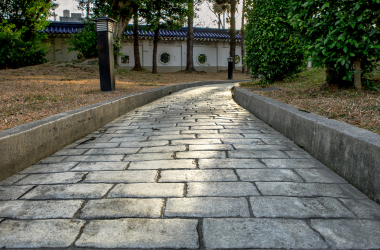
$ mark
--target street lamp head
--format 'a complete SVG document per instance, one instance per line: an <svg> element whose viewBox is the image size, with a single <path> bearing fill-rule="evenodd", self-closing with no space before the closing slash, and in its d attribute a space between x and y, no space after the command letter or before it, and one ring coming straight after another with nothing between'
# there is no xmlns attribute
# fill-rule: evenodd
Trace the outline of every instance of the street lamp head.
<svg viewBox="0 0 380 250"><path fill-rule="evenodd" d="M228 62L233 62L234 61L232 57L229 57L227 58Z"/></svg>
<svg viewBox="0 0 380 250"><path fill-rule="evenodd" d="M114 24L116 21L112 19L105 16L102 17L94 19L91 20L95 22L96 22L96 31L98 32L102 32L104 31L113 33L113 28Z"/></svg>

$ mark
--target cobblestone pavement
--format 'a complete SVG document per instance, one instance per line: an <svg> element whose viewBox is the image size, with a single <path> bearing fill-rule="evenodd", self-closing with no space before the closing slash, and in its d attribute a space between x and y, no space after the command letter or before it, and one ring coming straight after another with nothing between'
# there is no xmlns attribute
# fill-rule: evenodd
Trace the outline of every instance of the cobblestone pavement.
<svg viewBox="0 0 380 250"><path fill-rule="evenodd" d="M0 248L131 248L163 248L218 249L222 248L309 249L353 249L380 248L380 207L286 138L239 106L231 98L231 83L189 89L166 97L129 113L49 157L0 183Z"/></svg>

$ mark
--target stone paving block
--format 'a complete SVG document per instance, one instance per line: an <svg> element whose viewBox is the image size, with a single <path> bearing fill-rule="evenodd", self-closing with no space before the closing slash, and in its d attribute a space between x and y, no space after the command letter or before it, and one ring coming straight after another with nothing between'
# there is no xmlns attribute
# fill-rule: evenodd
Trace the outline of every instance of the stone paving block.
<svg viewBox="0 0 380 250"><path fill-rule="evenodd" d="M73 218L76 212L80 209L83 202L82 200L77 200L55 201L50 200L48 201L38 201L16 200L14 201L0 201L0 217L3 217L15 219L38 219L69 218Z"/></svg>
<svg viewBox="0 0 380 250"><path fill-rule="evenodd" d="M256 185L263 195L288 196L318 197L330 197L345 198L349 198L348 194L341 189L338 185L334 184L307 183L278 182L256 182Z"/></svg>
<svg viewBox="0 0 380 250"><path fill-rule="evenodd" d="M167 201L165 211L165 216L170 217L248 217L250 216L247 199L243 198L236 198L206 197L199 197L195 198L169 198Z"/></svg>
<svg viewBox="0 0 380 250"><path fill-rule="evenodd" d="M335 173L331 170L327 168L322 168L320 169L300 169L294 170L307 182L328 183L347 183L347 181L342 178Z"/></svg>
<svg viewBox="0 0 380 250"><path fill-rule="evenodd" d="M376 220L369 221L367 220L348 220L344 219L326 220L311 220L311 226L321 234L333 249L380 249L380 221Z"/></svg>
<svg viewBox="0 0 380 250"><path fill-rule="evenodd" d="M104 248L149 248L153 249L162 248L180 248L199 249L199 240L197 230L198 221L189 219L139 219L127 218L129 219L105 220L99 220L91 221L85 228L80 238L76 241L75 245L79 247Z"/></svg>
<svg viewBox="0 0 380 250"><path fill-rule="evenodd" d="M176 135L165 135L149 136L149 141L158 140L170 140L187 139L192 139L196 138L194 134L180 134Z"/></svg>
<svg viewBox="0 0 380 250"><path fill-rule="evenodd" d="M127 167L128 163L126 162L87 162L85 163L83 162L79 164L74 168L70 171L97 171L116 170L123 170Z"/></svg>
<svg viewBox="0 0 380 250"><path fill-rule="evenodd" d="M140 217L157 218L161 216L161 210L165 200L156 198L148 199L143 199L121 198L118 199L111 199L89 200L86 204L82 209L80 214L80 218L90 219L105 218L111 218L134 217Z"/></svg>
<svg viewBox="0 0 380 250"><path fill-rule="evenodd" d="M298 150L300 151L285 151L287 155L289 155L290 158L314 158L311 155L304 151Z"/></svg>
<svg viewBox="0 0 380 250"><path fill-rule="evenodd" d="M284 145L267 145L243 144L233 144L236 149L238 150L242 149L249 150L290 150L290 147L288 147ZM223 139L222 140L223 142Z"/></svg>
<svg viewBox="0 0 380 250"><path fill-rule="evenodd" d="M275 151L271 150L265 151L254 151L242 150L239 150L235 151L228 151L228 154L230 158L275 158L288 158L288 156L284 153L281 151Z"/></svg>
<svg viewBox="0 0 380 250"><path fill-rule="evenodd" d="M61 156L78 155L82 155L85 151L86 153L87 149L64 149L60 150L52 155L53 156Z"/></svg>
<svg viewBox="0 0 380 250"><path fill-rule="evenodd" d="M59 163L63 161L63 160L67 158L67 156L51 156L46 158L45 158L39 161L37 164L42 164L55 163Z"/></svg>
<svg viewBox="0 0 380 250"><path fill-rule="evenodd" d="M117 148L119 146L120 142L116 143L112 143L111 142L107 143L86 143L78 145L76 148L84 148L88 149L93 148Z"/></svg>
<svg viewBox="0 0 380 250"><path fill-rule="evenodd" d="M210 158L220 158L218 159L226 158L226 155L224 151L187 151L185 152L180 152L176 153L176 158L193 158L191 159L198 158L196 159L201 158L205 159Z"/></svg>
<svg viewBox="0 0 380 250"><path fill-rule="evenodd" d="M161 177L158 182L199 182L220 181L238 181L237 177L232 170L163 170L161 173Z"/></svg>
<svg viewBox="0 0 380 250"><path fill-rule="evenodd" d="M234 149L231 145L225 144L211 144L209 145L189 145L189 149L190 151L209 150L234 150ZM202 158L204 157L199 157Z"/></svg>
<svg viewBox="0 0 380 250"><path fill-rule="evenodd" d="M103 197L113 186L112 184L81 184L62 185L42 185L38 186L20 198L23 199L53 200L60 199L99 199Z"/></svg>
<svg viewBox="0 0 380 250"><path fill-rule="evenodd" d="M191 126L191 129L198 130L214 130L221 129L221 130L225 128L222 126L213 125L211 126Z"/></svg>
<svg viewBox="0 0 380 250"><path fill-rule="evenodd" d="M25 174L36 173L40 173L59 172L64 172L68 171L78 164L77 162L72 162L68 163L64 162L66 163L61 163L43 164L39 164L31 166L20 172L20 173Z"/></svg>
<svg viewBox="0 0 380 250"><path fill-rule="evenodd" d="M116 162L120 162L124 157L124 155L83 155L79 156L70 156L65 159L64 162L109 162L113 161Z"/></svg>
<svg viewBox="0 0 380 250"><path fill-rule="evenodd" d="M238 145L248 144L248 145L261 143L263 142L259 139L249 139L233 138L221 138L224 144L240 144Z"/></svg>
<svg viewBox="0 0 380 250"><path fill-rule="evenodd" d="M223 133L225 133L230 134L228 133L237 134L235 133L242 134L246 138L268 138L266 137L259 137L264 135L259 131L251 129L252 130L239 129L235 128L237 129L222 129L218 132ZM258 135L258 137L247 137L246 134Z"/></svg>
<svg viewBox="0 0 380 250"><path fill-rule="evenodd" d="M291 182L304 182L294 171L285 169L238 169L236 170L238 175L242 181L270 181Z"/></svg>
<svg viewBox="0 0 380 250"><path fill-rule="evenodd" d="M142 153L136 154L126 155L123 161L143 161L160 160L165 160L174 159L174 153L172 152L168 152L170 153Z"/></svg>
<svg viewBox="0 0 380 250"><path fill-rule="evenodd" d="M212 136L209 135L218 134L218 130L197 130L191 129L193 130L183 130L182 129L181 134L201 134L210 136L211 137L206 137L209 138L213 138ZM198 135L198 138L202 138L204 137L199 137Z"/></svg>
<svg viewBox="0 0 380 250"><path fill-rule="evenodd" d="M87 155L120 155L129 154L133 154L138 152L139 148L114 148L112 149L90 149L84 154Z"/></svg>
<svg viewBox="0 0 380 250"><path fill-rule="evenodd" d="M157 174L157 171L151 170L137 171L133 171L128 170L124 171L97 171L91 172L87 175L85 180L84 181L84 182L93 183L101 182L106 183L121 183L128 182L132 183L141 182L154 182Z"/></svg>
<svg viewBox="0 0 380 250"><path fill-rule="evenodd" d="M171 146L153 147L144 148L139 152L142 153L162 153L173 152L184 151L186 150L186 146L184 145L179 145L175 146Z"/></svg>
<svg viewBox="0 0 380 250"><path fill-rule="evenodd" d="M16 185L28 185L39 184L37 185L46 184L68 184L80 182L86 173L80 172L66 172L62 173L58 173L40 174L33 174L29 175L23 179L16 183Z"/></svg>
<svg viewBox="0 0 380 250"><path fill-rule="evenodd" d="M380 205L373 201L374 200L366 199L357 200L351 199L340 199L345 205L361 219L375 219L379 220L380 218Z"/></svg>
<svg viewBox="0 0 380 250"><path fill-rule="evenodd" d="M283 136L267 134L257 133L247 133L251 131L252 130L244 130L246 131L242 132L244 137L248 139L281 139L285 137Z"/></svg>
<svg viewBox="0 0 380 250"><path fill-rule="evenodd" d="M138 142L134 142L122 143L120 144L120 148L140 147L150 147L161 146L165 146L169 145L169 141L167 140L159 140L161 141L156 141Z"/></svg>
<svg viewBox="0 0 380 250"><path fill-rule="evenodd" d="M74 242L85 222L81 220L56 219L52 220L6 220L0 224L0 248L44 248L65 247L69 247Z"/></svg>
<svg viewBox="0 0 380 250"><path fill-rule="evenodd" d="M349 184L340 184L341 189L342 188L348 193L356 199L368 199L368 197L364 194L351 185Z"/></svg>
<svg viewBox="0 0 380 250"><path fill-rule="evenodd" d="M202 133L197 135L197 138L204 139L244 139L244 137L242 135L238 134L228 134L208 133Z"/></svg>
<svg viewBox="0 0 380 250"><path fill-rule="evenodd" d="M116 137L109 140L110 143L114 143L129 142L140 142L147 141L148 137Z"/></svg>
<svg viewBox="0 0 380 250"><path fill-rule="evenodd" d="M312 198L284 197L261 197L257 196L250 198L250 201L253 213L255 217L271 217L294 218L356 218L356 216L336 199L328 197Z"/></svg>
<svg viewBox="0 0 380 250"><path fill-rule="evenodd" d="M187 197L205 196L224 197L238 197L253 196L260 195L256 188L252 183L244 182L204 182L196 183L188 183L187 192Z"/></svg>
<svg viewBox="0 0 380 250"><path fill-rule="evenodd" d="M190 127L197 126L216 126L216 123L214 122L190 122L192 123L188 122L179 122L178 125L178 127L185 126L192 126Z"/></svg>
<svg viewBox="0 0 380 250"><path fill-rule="evenodd" d="M220 144L222 143L220 139L189 139L185 140L174 140L171 142L173 146L174 145L183 145L190 144L194 145L199 144Z"/></svg>
<svg viewBox="0 0 380 250"><path fill-rule="evenodd" d="M0 186L0 200L16 200L32 188L35 186Z"/></svg>
<svg viewBox="0 0 380 250"><path fill-rule="evenodd" d="M328 247L324 242L304 221L291 219L277 219L255 218L225 218L223 219L205 219L203 223L203 240L207 249L223 249L227 248L236 249L240 248L291 249L327 249Z"/></svg>
<svg viewBox="0 0 380 250"><path fill-rule="evenodd" d="M304 168L324 168L324 165L314 159L262 159L262 162L265 163L268 168L291 168L295 169Z"/></svg>
<svg viewBox="0 0 380 250"><path fill-rule="evenodd" d="M156 130L150 132L146 132L145 131L144 136L150 136L165 135L178 135L180 134L180 130L168 131L161 132ZM184 130L182 131L186 131L188 130Z"/></svg>
<svg viewBox="0 0 380 250"><path fill-rule="evenodd" d="M171 160L161 160L151 161L131 162L131 163L128 169L189 169L196 168L196 164L194 160L188 159L179 159L173 160L175 159Z"/></svg>
<svg viewBox="0 0 380 250"><path fill-rule="evenodd" d="M198 163L200 169L204 169L223 168L233 168L231 169L240 168L266 168L266 166L256 159L200 159Z"/></svg>
<svg viewBox="0 0 380 250"><path fill-rule="evenodd" d="M120 184L116 185L108 195L108 197L112 198L135 197L144 197L142 198L151 197L183 197L185 185L181 183L138 183L136 184Z"/></svg>
<svg viewBox="0 0 380 250"><path fill-rule="evenodd" d="M12 176L11 176L6 179L2 181L0 181L0 186L8 186L13 184L26 176L27 175L20 174L16 174Z"/></svg>

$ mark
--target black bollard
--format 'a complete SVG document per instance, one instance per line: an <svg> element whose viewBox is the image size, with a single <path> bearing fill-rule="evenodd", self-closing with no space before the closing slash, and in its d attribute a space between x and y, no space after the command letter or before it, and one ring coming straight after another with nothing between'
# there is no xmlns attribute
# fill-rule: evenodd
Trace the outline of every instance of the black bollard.
<svg viewBox="0 0 380 250"><path fill-rule="evenodd" d="M234 61L232 57L228 57L230 58L227 58L228 62L228 80L232 80L233 78L233 65Z"/></svg>
<svg viewBox="0 0 380 250"><path fill-rule="evenodd" d="M98 39L99 63L100 83L100 87L101 91L115 91L115 80L114 65L113 42L113 27L116 20L106 17L101 17L91 20L96 22L96 27Z"/></svg>

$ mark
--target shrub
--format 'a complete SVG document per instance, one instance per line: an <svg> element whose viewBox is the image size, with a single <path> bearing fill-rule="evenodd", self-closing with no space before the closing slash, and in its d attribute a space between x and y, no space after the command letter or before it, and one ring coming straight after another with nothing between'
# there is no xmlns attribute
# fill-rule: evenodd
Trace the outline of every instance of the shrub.
<svg viewBox="0 0 380 250"><path fill-rule="evenodd" d="M71 39L67 39L67 42L71 47L68 48L68 52L74 51L78 51L84 58L93 58L98 56L98 42L97 38L96 27L94 23L86 22L84 28L80 29L76 34L72 35Z"/></svg>

